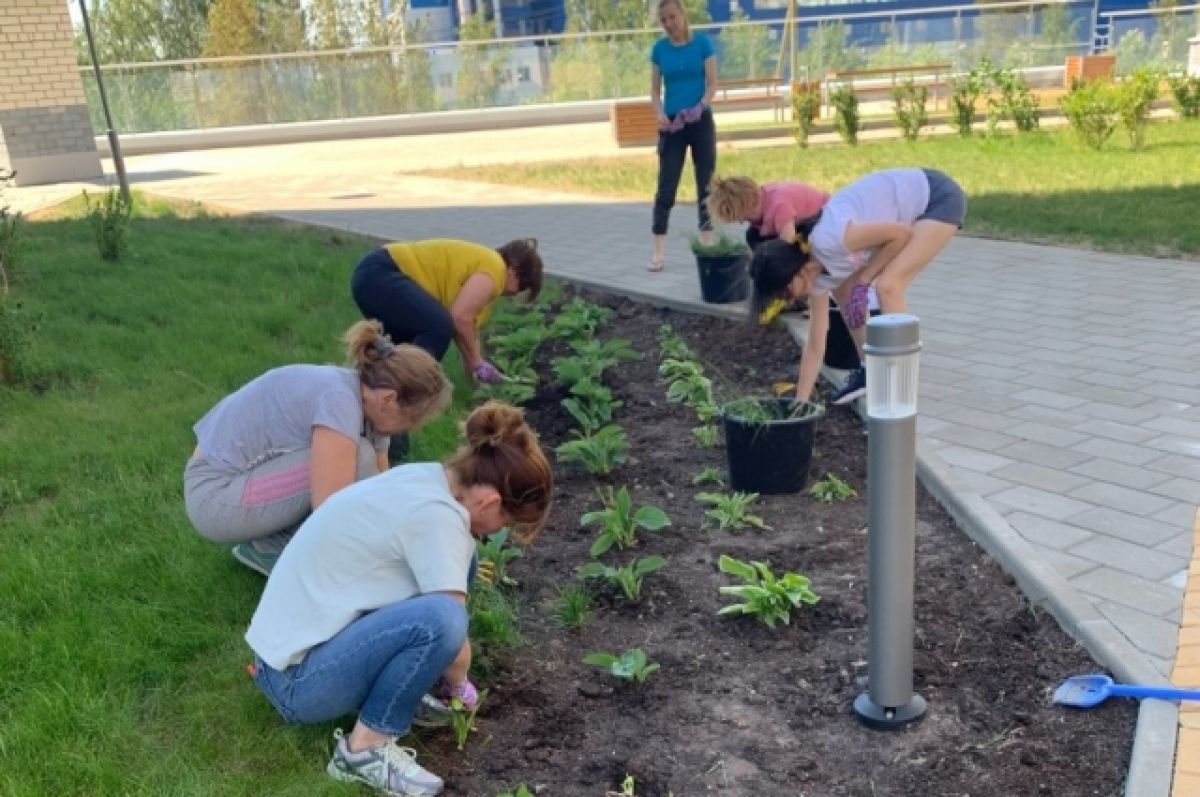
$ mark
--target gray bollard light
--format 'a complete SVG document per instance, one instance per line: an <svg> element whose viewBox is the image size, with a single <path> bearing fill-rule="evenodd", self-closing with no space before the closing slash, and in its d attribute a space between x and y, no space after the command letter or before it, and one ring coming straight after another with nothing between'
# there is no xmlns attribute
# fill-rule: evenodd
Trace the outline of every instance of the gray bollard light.
<svg viewBox="0 0 1200 797"><path fill-rule="evenodd" d="M912 690L914 616L915 514L915 455L919 354L921 347L918 318L907 314L888 314L869 319L864 349L867 379L869 542L868 649L868 690L854 701L854 710L864 723L876 729L897 729L920 719L926 711L926 701Z"/></svg>

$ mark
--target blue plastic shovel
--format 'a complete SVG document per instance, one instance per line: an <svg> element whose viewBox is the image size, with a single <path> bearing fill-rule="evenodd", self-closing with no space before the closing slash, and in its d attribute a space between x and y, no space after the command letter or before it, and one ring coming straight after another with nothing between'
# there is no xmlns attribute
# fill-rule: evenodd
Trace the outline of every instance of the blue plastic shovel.
<svg viewBox="0 0 1200 797"><path fill-rule="evenodd" d="M1110 697L1153 698L1168 700L1200 700L1200 690L1161 686L1129 685L1114 683L1109 676L1101 674L1093 674L1068 678L1053 693L1053 703L1082 708L1094 707Z"/></svg>

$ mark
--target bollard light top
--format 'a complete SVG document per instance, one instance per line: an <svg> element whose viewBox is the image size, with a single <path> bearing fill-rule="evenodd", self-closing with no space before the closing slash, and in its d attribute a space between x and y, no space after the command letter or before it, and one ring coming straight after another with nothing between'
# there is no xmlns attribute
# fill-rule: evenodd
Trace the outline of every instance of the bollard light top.
<svg viewBox="0 0 1200 797"><path fill-rule="evenodd" d="M864 353L873 356L897 356L915 353L921 349L919 320L914 314L885 314L868 319Z"/></svg>

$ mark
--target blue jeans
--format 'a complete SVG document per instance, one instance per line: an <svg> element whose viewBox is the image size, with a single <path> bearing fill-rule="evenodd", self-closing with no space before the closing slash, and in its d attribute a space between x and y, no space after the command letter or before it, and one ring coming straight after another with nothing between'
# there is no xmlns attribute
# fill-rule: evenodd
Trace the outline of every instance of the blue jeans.
<svg viewBox="0 0 1200 797"><path fill-rule="evenodd" d="M419 702L459 653L467 636L468 618L466 607L447 595L431 594L407 599L361 616L329 640L310 650L301 663L279 672L257 658L255 682L288 723L301 724L321 723L357 712L362 723L376 732L399 737L407 733Z"/></svg>

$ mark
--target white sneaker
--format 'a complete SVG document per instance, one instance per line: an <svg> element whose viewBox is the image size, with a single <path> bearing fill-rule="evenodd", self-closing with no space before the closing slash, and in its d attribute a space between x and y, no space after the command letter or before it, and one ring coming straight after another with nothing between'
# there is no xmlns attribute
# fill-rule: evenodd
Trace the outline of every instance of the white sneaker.
<svg viewBox="0 0 1200 797"><path fill-rule="evenodd" d="M333 755L327 767L327 774L342 782L357 782L371 786L392 797L433 797L443 792L444 784L442 779L416 764L416 752L412 748L402 747L389 743L356 753L350 752L341 728L334 731L336 743Z"/></svg>

